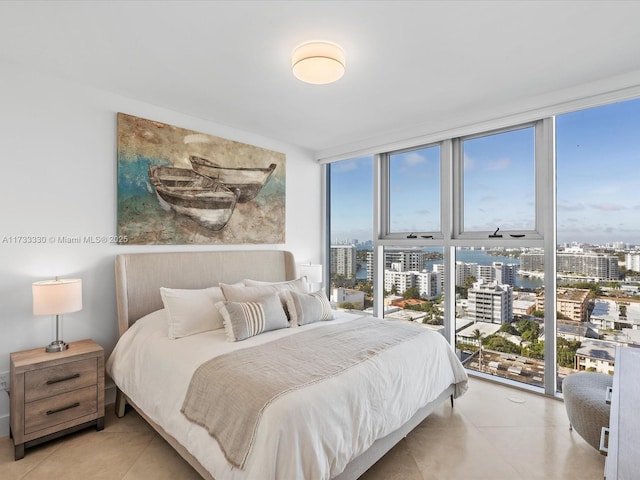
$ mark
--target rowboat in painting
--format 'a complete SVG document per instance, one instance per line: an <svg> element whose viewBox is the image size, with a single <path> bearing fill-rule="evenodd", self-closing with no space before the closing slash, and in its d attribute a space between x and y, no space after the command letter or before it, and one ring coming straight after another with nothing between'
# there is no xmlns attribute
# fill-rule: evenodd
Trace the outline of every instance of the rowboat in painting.
<svg viewBox="0 0 640 480"><path fill-rule="evenodd" d="M240 191L239 202L244 203L255 198L272 174L276 167L276 163L272 163L268 168L233 167L224 167L202 157L196 156L190 156L190 161L194 171L209 178L217 180L221 182L231 189L237 189Z"/></svg>
<svg viewBox="0 0 640 480"><path fill-rule="evenodd" d="M217 180L201 175L191 169L157 166L149 166L149 179L155 188L158 199L162 208L166 210L172 210L179 214L189 217L205 228L216 231L223 229L229 220L235 208L239 195L239 191L233 191Z"/></svg>

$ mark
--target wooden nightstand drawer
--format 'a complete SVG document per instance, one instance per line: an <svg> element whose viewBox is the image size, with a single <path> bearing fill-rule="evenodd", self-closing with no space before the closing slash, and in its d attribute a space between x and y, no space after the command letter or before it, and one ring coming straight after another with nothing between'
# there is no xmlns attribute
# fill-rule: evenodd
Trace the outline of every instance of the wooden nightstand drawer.
<svg viewBox="0 0 640 480"><path fill-rule="evenodd" d="M97 387L94 385L81 389L28 403L25 406L25 434L28 434L81 417L95 413L97 409Z"/></svg>
<svg viewBox="0 0 640 480"><path fill-rule="evenodd" d="M88 358L88 359L77 361L31 371L25 373L25 402L29 402L92 385L97 383L97 358Z"/></svg>

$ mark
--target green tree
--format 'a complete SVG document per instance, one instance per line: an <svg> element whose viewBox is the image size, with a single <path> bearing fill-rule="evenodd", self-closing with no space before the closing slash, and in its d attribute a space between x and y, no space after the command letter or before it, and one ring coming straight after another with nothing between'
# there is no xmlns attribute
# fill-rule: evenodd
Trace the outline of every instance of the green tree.
<svg viewBox="0 0 640 480"><path fill-rule="evenodd" d="M363 291L365 294L370 296L373 295L373 282L364 280L361 280L357 282L357 286L359 290Z"/></svg>
<svg viewBox="0 0 640 480"><path fill-rule="evenodd" d="M526 347L522 347L522 355L535 359L539 359L540 360L544 359L544 341L538 341Z"/></svg>
<svg viewBox="0 0 640 480"><path fill-rule="evenodd" d="M471 275L464 280L464 284L463 285L467 290L473 286L473 282L474 284L477 280L475 276Z"/></svg>
<svg viewBox="0 0 640 480"><path fill-rule="evenodd" d="M487 337L484 341L484 346L488 349L497 351L505 353L520 354L521 350L520 346L506 339L501 336L493 334Z"/></svg>
<svg viewBox="0 0 640 480"><path fill-rule="evenodd" d="M414 287L409 287L411 288L407 288L403 294L403 298L406 299L419 299L421 298L420 293L418 288Z"/></svg>
<svg viewBox="0 0 640 480"><path fill-rule="evenodd" d="M516 327L511 323L504 323L506 324L502 324L499 330L500 332L504 332L513 335L519 335L520 333Z"/></svg>
<svg viewBox="0 0 640 480"><path fill-rule="evenodd" d="M575 359L575 355L577 351L581 345L581 341L572 341L565 339L561 337L557 337L557 361L560 366L571 368L574 367Z"/></svg>

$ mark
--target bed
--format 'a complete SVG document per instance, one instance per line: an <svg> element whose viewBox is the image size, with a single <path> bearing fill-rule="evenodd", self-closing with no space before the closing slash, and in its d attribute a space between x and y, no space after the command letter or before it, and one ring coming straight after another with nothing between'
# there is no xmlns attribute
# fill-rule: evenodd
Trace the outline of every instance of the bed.
<svg viewBox="0 0 640 480"><path fill-rule="evenodd" d="M320 321L297 327L275 329L235 342L230 341L224 327L172 339L167 335L167 313L160 291L201 291L220 284L242 287L247 278L256 282L296 282L296 266L292 253L280 250L235 251L123 254L116 257L116 294L120 338L107 362L107 372L116 384L116 414L121 417L128 403L205 479L225 480L284 479L356 479L421 422L441 403L463 394L467 387L466 373L450 347L441 335L424 328L399 344L389 344L373 355L342 368L339 372L288 390L261 409L244 456L234 457L209 425L189 420L185 405L194 388L195 374L207 363L229 358L231 354L279 360L280 344L302 341L302 337L325 338L330 330L355 332L367 322L376 322L376 328L390 328L391 321L382 321L342 312L332 312L333 320ZM311 348L289 348L297 355ZM234 399L228 400L229 411L235 411ZM385 334L385 343L394 336ZM368 348L352 347L364 352Z"/></svg>

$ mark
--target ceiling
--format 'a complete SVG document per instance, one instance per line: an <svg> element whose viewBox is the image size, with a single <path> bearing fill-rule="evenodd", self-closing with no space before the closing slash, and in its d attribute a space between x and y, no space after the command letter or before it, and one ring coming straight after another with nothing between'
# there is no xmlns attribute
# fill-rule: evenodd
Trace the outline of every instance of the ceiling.
<svg viewBox="0 0 640 480"><path fill-rule="evenodd" d="M318 157L387 139L453 128L469 121L480 121L611 89L640 85L640 2L588 1L497 2L479 1L194 1L22 2L0 1L0 61L93 87L309 149ZM312 39L325 39L341 44L347 55L347 72L341 80L331 85L311 85L300 82L291 75L290 58L294 46Z"/></svg>

